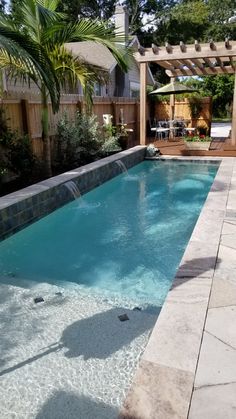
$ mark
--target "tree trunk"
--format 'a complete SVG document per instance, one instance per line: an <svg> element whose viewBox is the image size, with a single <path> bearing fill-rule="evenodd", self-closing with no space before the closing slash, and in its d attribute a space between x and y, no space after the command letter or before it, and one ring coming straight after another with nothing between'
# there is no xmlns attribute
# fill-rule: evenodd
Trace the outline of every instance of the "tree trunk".
<svg viewBox="0 0 236 419"><path fill-rule="evenodd" d="M47 94L45 86L42 86L41 94L42 100L42 120L41 118L42 126L42 138L44 145L43 144L44 158L44 172L45 176L50 177L52 176L51 157L51 146L49 134L49 124L48 105Z"/></svg>

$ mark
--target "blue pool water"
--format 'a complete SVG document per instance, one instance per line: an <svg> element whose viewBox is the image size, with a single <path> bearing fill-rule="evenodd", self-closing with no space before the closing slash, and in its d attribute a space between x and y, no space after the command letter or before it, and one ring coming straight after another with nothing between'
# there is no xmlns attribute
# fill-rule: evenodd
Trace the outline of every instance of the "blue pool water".
<svg viewBox="0 0 236 419"><path fill-rule="evenodd" d="M118 296L129 298L138 304L144 303L162 305L211 185L217 171L218 165L160 161L145 161L129 170L129 175L122 174L88 193L81 199L72 202L0 243L0 281L5 282L14 282L21 286L25 280L33 284L34 282L59 283L68 288L78 283L78 290L92 291L103 296Z"/></svg>

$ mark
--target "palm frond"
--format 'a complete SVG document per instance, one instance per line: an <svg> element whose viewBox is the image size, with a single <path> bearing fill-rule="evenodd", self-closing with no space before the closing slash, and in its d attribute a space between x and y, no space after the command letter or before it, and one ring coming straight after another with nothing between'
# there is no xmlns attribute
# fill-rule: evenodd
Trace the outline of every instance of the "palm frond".
<svg viewBox="0 0 236 419"><path fill-rule="evenodd" d="M0 52L9 58L9 63L13 66L16 64L24 66L28 74L32 76L36 80L37 78L42 80L48 88L54 110L56 111L59 107L60 95L60 87L51 62L46 53L41 47L26 36L6 27L0 26Z"/></svg>
<svg viewBox="0 0 236 419"><path fill-rule="evenodd" d="M46 43L61 45L68 42L93 41L103 45L108 48L115 58L120 66L125 71L127 71L129 67L129 58L132 53L128 50L123 43L125 38L122 35L118 36L115 35L113 30L107 26L104 22L100 22L96 20L82 19L78 23L72 24L56 23L58 24L53 25L45 31L43 40Z"/></svg>

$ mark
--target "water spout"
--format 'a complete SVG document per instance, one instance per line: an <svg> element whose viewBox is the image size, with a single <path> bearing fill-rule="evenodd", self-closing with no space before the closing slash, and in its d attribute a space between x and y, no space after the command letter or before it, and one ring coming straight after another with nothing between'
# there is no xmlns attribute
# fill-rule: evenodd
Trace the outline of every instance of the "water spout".
<svg viewBox="0 0 236 419"><path fill-rule="evenodd" d="M128 177L128 171L124 163L120 160L116 160L115 162L121 170L121 172L126 174Z"/></svg>
<svg viewBox="0 0 236 419"><path fill-rule="evenodd" d="M77 199L81 197L81 195L80 191L78 187L75 183L74 181L69 181L65 183L64 182L64 186L69 190L72 195L74 199Z"/></svg>

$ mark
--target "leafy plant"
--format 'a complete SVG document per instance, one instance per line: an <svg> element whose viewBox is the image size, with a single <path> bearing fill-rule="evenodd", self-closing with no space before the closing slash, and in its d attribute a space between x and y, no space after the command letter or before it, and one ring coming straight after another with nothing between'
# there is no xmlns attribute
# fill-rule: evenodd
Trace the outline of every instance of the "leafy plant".
<svg viewBox="0 0 236 419"><path fill-rule="evenodd" d="M198 119L200 115L203 108L202 102L200 97L196 95L191 95L193 96L189 97L189 107L192 119Z"/></svg>
<svg viewBox="0 0 236 419"><path fill-rule="evenodd" d="M7 120L5 116L4 110L0 107L0 149L1 153L0 168L0 175L1 177L7 173L10 172L18 176L23 179L27 177L31 174L35 166L36 162L35 156L33 154L28 136L19 137L17 133L10 130L7 125Z"/></svg>
<svg viewBox="0 0 236 419"><path fill-rule="evenodd" d="M84 114L77 112L74 120L70 121L66 113L59 122L57 126L58 149L57 158L57 164L65 169L76 167L93 161L98 157L103 141L103 136L95 115Z"/></svg>
<svg viewBox="0 0 236 419"><path fill-rule="evenodd" d="M13 6L14 16L0 16L0 48L4 40L5 33L7 36L7 41L14 45L14 40L21 42L20 45L29 45L35 54L39 55L39 60L46 56L45 72L47 75L47 70L46 63L49 66L54 78L49 85L42 77L41 79L33 78L37 84L41 94L42 106L42 137L44 141L44 152L45 174L51 177L51 150L49 132L49 116L48 103L50 87L55 86L57 95L57 101L52 102L54 112L58 111L59 105L59 96L61 87L67 83L74 86L79 82L83 88L84 94L87 100L91 104L93 88L94 82L98 80L96 68L88 67L79 57L75 57L70 50L65 47L66 44L71 42L92 41L103 45L110 50L117 62L124 72L128 70L127 53L127 49L125 54L124 46L121 44L124 40L123 36L116 36L113 29L107 22L82 18L73 23L66 21L66 14L58 12L59 0L21 0L20 2L15 1ZM30 76L31 74L28 68L23 66L23 71Z"/></svg>
<svg viewBox="0 0 236 419"><path fill-rule="evenodd" d="M122 150L122 149L120 145L116 136L111 136L111 137L105 140L101 148L101 152L104 154L108 154L118 152Z"/></svg>

